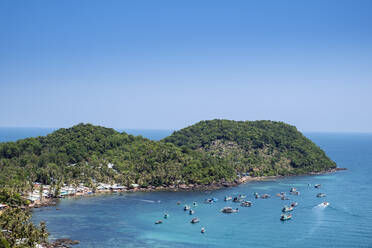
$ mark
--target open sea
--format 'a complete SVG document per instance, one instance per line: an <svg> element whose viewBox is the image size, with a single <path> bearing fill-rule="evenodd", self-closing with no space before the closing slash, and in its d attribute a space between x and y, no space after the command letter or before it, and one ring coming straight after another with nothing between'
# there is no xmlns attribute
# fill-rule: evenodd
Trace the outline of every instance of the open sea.
<svg viewBox="0 0 372 248"><path fill-rule="evenodd" d="M89 248L115 247L148 247L179 248L183 247L220 248L232 247L236 248L247 247L372 247L372 134L340 133L305 133L308 137L321 147L339 166L348 168L348 170L335 173L321 175L290 177L267 181L251 182L235 187L215 191L135 193L106 195L89 197L64 199L60 201L57 207L47 207L34 210L33 219L35 223L46 221L51 239L62 238L78 239L81 243L73 247ZM254 203L252 207L242 208L236 203L222 201L226 195L236 196L243 193ZM299 203L292 213L293 219L285 222L279 220L282 207L294 201ZM301 194L297 196L288 195L292 200L282 200L274 195L280 192L289 192L290 187L296 187ZM156 130L142 132L137 129L135 134L141 134L145 137L159 139L171 133L170 131L159 134ZM198 204L192 217L182 210L184 204L192 205L195 200ZM218 211L226 206L239 207L239 213L225 214ZM253 192L271 194L271 199L254 199ZM204 199L213 197L220 199L215 204L203 204ZM10 135L4 134L4 130L0 129L0 141L9 140ZM30 136L46 134L41 130L32 130ZM196 224L189 223L193 216L200 218L200 222ZM327 200L330 204L327 208L317 205ZM318 192L326 193L326 198L316 198ZM14 132L11 136L19 138L27 137ZM319 190L312 187L318 183L322 185ZM155 225L155 220L163 220L163 224ZM200 231L202 226L207 230L203 235ZM165 212L171 216L167 219L163 219ZM176 205L177 201L181 201L182 205Z"/></svg>

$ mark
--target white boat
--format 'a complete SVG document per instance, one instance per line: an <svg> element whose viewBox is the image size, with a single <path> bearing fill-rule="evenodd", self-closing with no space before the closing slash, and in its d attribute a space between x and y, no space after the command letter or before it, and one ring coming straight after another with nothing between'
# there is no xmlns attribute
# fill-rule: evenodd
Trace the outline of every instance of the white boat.
<svg viewBox="0 0 372 248"><path fill-rule="evenodd" d="M326 207L330 205L330 203L328 202L324 202L318 205L318 206L322 207Z"/></svg>

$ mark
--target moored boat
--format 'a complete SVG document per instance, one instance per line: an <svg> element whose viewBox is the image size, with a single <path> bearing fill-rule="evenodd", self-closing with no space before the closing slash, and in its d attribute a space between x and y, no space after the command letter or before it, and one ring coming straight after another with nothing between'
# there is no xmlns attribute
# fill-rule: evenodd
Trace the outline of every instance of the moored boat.
<svg viewBox="0 0 372 248"><path fill-rule="evenodd" d="M248 201L243 201L241 204L242 207L251 207L252 206L252 202Z"/></svg>
<svg viewBox="0 0 372 248"><path fill-rule="evenodd" d="M190 209L189 212L190 215L192 215L196 212L194 210Z"/></svg>
<svg viewBox="0 0 372 248"><path fill-rule="evenodd" d="M221 212L226 213L237 213L239 211L238 208L234 209L230 207L224 207L221 211Z"/></svg>
<svg viewBox="0 0 372 248"><path fill-rule="evenodd" d="M205 231L206 231L204 227L201 228L201 233L205 233Z"/></svg>
<svg viewBox="0 0 372 248"><path fill-rule="evenodd" d="M184 211L190 210L190 206L186 205L184 207Z"/></svg>
<svg viewBox="0 0 372 248"><path fill-rule="evenodd" d="M292 192L296 192L298 190L294 187L290 188L290 190L291 194Z"/></svg>
<svg viewBox="0 0 372 248"><path fill-rule="evenodd" d="M291 205L291 207L295 207L299 204L296 202L292 202Z"/></svg>
<svg viewBox="0 0 372 248"><path fill-rule="evenodd" d="M292 215L290 214L282 214L280 220L283 221L290 220L292 217Z"/></svg>
<svg viewBox="0 0 372 248"><path fill-rule="evenodd" d="M197 206L198 205L197 202L193 202L193 206Z"/></svg>
<svg viewBox="0 0 372 248"><path fill-rule="evenodd" d="M200 219L198 218L193 218L190 222L193 224L200 222Z"/></svg>
<svg viewBox="0 0 372 248"><path fill-rule="evenodd" d="M316 184L315 183L314 188L320 188L321 186L321 184Z"/></svg>
<svg viewBox="0 0 372 248"><path fill-rule="evenodd" d="M228 201L232 200L232 197L230 196L225 196L224 201Z"/></svg>
<svg viewBox="0 0 372 248"><path fill-rule="evenodd" d="M282 212L288 212L293 210L293 207L285 206L284 206L282 210Z"/></svg>
<svg viewBox="0 0 372 248"><path fill-rule="evenodd" d="M327 195L324 193L319 193L315 196L320 197L325 197Z"/></svg>
<svg viewBox="0 0 372 248"><path fill-rule="evenodd" d="M266 199L270 198L270 195L269 194L265 194L263 195L259 198Z"/></svg>
<svg viewBox="0 0 372 248"><path fill-rule="evenodd" d="M238 197L234 197L233 202L237 202L237 203L241 202L241 199Z"/></svg>
<svg viewBox="0 0 372 248"><path fill-rule="evenodd" d="M165 213L164 216L165 219L169 218L169 214L167 213Z"/></svg>
<svg viewBox="0 0 372 248"><path fill-rule="evenodd" d="M154 223L156 224L162 224L164 222L161 220L159 220Z"/></svg>

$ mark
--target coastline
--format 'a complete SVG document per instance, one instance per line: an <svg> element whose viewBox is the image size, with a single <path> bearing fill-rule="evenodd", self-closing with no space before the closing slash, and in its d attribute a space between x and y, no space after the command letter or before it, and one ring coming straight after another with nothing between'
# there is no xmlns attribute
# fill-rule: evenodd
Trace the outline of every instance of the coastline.
<svg viewBox="0 0 372 248"><path fill-rule="evenodd" d="M291 175L281 176L283 175L271 176L265 176L257 177L245 176L238 179L232 182L226 182L212 183L207 185L191 184L187 185L185 184L165 186L149 186L145 188L138 188L118 190L100 190L93 193L78 193L74 195L70 196L66 196L65 198L69 198L90 197L107 194L120 193L148 192L169 191L173 192L182 191L203 191L216 190L224 188L235 187L245 183L257 181L264 181L273 180L281 178L301 176L321 175L341 171L347 170L347 168L334 168L329 170L320 172L312 172L301 174ZM35 208L56 206L60 198L45 198L44 200L33 203L28 206L30 209Z"/></svg>

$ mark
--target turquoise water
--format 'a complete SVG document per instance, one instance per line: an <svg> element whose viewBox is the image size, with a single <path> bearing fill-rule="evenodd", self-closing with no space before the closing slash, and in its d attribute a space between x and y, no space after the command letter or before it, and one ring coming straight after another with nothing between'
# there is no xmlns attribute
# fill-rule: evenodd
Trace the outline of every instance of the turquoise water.
<svg viewBox="0 0 372 248"><path fill-rule="evenodd" d="M52 238L66 238L77 239L82 242L77 247L162 247L166 248L189 247L336 247L372 247L372 134L307 134L312 140L324 149L331 158L335 160L340 167L348 167L347 171L324 175L291 177L269 181L253 182L231 188L216 191L135 193L110 195L72 199L63 199L58 205L59 210L52 208L35 209L33 217L34 222L46 221ZM280 200L275 194L283 191L288 192L293 185L302 193L298 196L289 197L300 204L293 211L293 219L282 223L279 219L283 205L291 202ZM224 214L218 211L225 206L238 206L230 202L226 204L223 200L225 195L245 194L254 204L249 208L240 208L240 213ZM195 209L195 217L199 217L201 221L196 224L189 223L192 217L182 210L183 203L191 204L196 200L199 204ZM253 199L253 192L268 193L273 197L269 199ZM154 221L162 218L165 212L169 213L171 218L164 220L163 224L155 225ZM211 205L203 204L203 199L217 197L219 201ZM325 208L316 206L324 200L330 202L330 206ZM315 196L319 192L327 193L327 197L320 199ZM322 184L322 189L315 189L307 185ZM206 234L200 234L201 226L206 228ZM180 206L176 205L177 200L183 202Z"/></svg>

